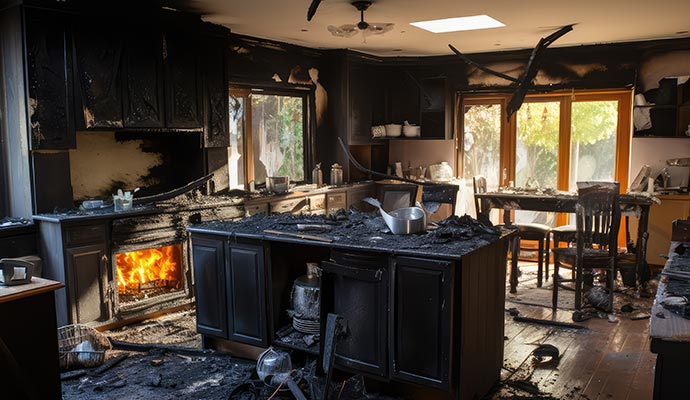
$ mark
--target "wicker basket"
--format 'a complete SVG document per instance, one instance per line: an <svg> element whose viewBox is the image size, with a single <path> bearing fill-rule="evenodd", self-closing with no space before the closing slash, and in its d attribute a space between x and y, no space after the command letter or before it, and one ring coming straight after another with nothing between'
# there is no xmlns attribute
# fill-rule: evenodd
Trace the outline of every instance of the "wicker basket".
<svg viewBox="0 0 690 400"><path fill-rule="evenodd" d="M111 348L110 342L104 335L89 326L76 324L78 325L68 325L58 328L58 338L60 362L61 369L68 369L76 367L92 367L100 365L104 362L105 356L105 352Z"/></svg>

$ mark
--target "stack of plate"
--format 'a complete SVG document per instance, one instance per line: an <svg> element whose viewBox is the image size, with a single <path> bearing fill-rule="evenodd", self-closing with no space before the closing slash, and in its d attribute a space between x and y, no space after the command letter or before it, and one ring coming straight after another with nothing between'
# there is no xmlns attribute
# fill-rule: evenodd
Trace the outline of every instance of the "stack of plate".
<svg viewBox="0 0 690 400"><path fill-rule="evenodd" d="M319 321L308 320L295 317L293 317L293 325L294 329L300 332L307 334L320 334L320 326Z"/></svg>

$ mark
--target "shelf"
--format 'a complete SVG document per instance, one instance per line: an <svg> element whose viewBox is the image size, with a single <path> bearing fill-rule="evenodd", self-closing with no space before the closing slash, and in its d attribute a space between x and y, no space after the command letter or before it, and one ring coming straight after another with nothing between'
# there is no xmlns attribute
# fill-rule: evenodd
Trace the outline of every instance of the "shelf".
<svg viewBox="0 0 690 400"><path fill-rule="evenodd" d="M293 329L288 335L281 337L276 336L274 342L275 345L305 352L314 355L318 355L320 345L318 340L313 343L309 346L304 342L303 338L308 335L304 334ZM287 330L288 326L281 328Z"/></svg>

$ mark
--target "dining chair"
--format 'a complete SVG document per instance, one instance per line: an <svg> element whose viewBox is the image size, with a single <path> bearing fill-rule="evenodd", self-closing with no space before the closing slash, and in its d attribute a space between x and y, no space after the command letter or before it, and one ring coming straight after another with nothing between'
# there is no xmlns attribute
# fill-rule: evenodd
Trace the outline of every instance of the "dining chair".
<svg viewBox="0 0 690 400"><path fill-rule="evenodd" d="M426 212L433 214L437 212L442 204L449 204L451 208L450 213L454 216L456 207L457 195L459 189L459 185L449 184L434 184L432 185L424 185L422 188L422 204Z"/></svg>
<svg viewBox="0 0 690 400"><path fill-rule="evenodd" d="M377 197L381 203L384 210L388 212L401 208L414 206L417 196L419 186L415 184L404 184L377 184Z"/></svg>
<svg viewBox="0 0 690 400"><path fill-rule="evenodd" d="M619 182L577 182L578 190L578 199L575 216L576 222L576 230L575 247L554 248L554 272L552 308L557 309L559 284L565 282L575 282L575 309L580 310L582 306L583 283L586 277L588 286L593 285L595 270L603 270L606 274L606 279L609 299L607 311L611 311L613 304L613 298L617 260L617 242L621 216L620 207ZM567 279L559 277L559 270L563 265L575 271L575 279Z"/></svg>
<svg viewBox="0 0 690 400"><path fill-rule="evenodd" d="M551 227L544 224L535 223L513 222L512 225L517 228L517 236L511 247L511 272L510 276L511 294L516 292L518 273L518 262L522 239L538 241L538 247L537 262L538 266L537 287L541 287L543 279L543 267L545 259L548 254L545 254L545 243ZM487 193L487 185L486 178L482 176L475 176L473 179L474 193ZM478 219L482 222L491 224L488 218L479 218L480 214L488 216L490 210L483 210L480 199L475 196L475 203Z"/></svg>

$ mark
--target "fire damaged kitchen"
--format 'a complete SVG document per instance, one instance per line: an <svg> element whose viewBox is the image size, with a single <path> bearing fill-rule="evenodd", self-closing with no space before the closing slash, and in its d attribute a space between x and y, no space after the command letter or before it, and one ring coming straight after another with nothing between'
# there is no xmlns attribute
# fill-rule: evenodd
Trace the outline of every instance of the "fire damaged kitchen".
<svg viewBox="0 0 690 400"><path fill-rule="evenodd" d="M690 372L690 83L690 4L671 0L570 4L541 0L526 3L388 0L223 1L219 0L0 0L0 399L299 399L687 399L685 380Z"/></svg>

